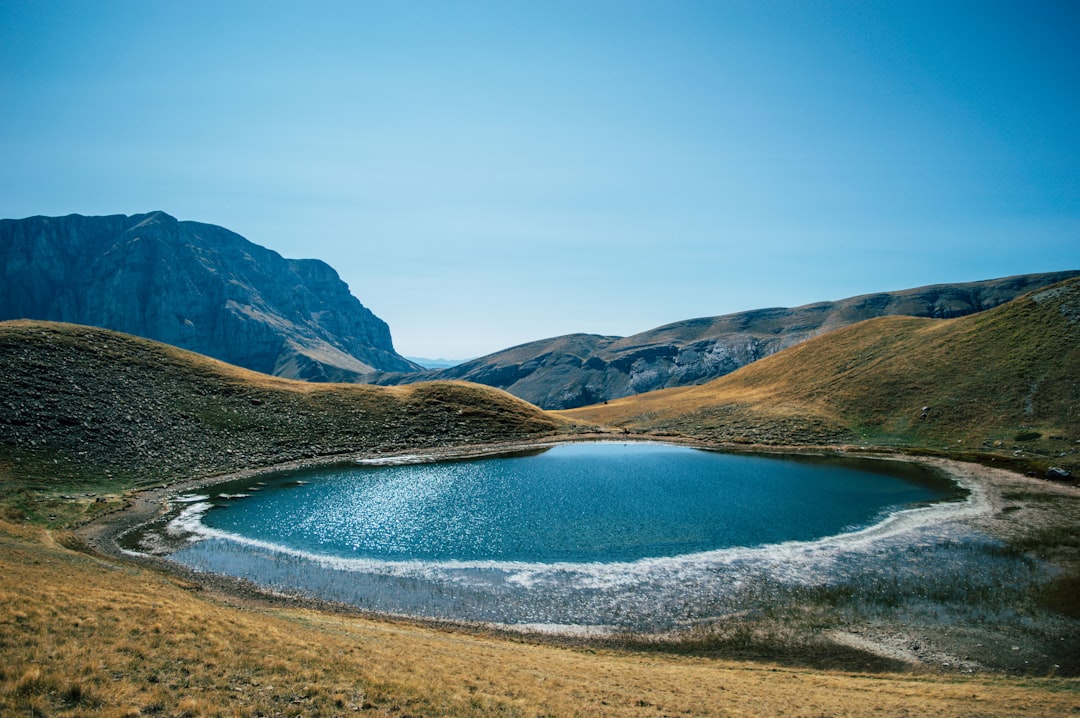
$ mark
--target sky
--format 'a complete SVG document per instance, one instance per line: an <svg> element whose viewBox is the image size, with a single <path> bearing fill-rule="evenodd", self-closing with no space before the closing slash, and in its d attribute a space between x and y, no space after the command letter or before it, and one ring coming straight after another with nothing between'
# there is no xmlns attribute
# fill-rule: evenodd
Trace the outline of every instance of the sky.
<svg viewBox="0 0 1080 718"><path fill-rule="evenodd" d="M220 224L287 257L323 259L336 269L358 299L389 324L397 351L408 356L469 358L537 339L578 332L625 336L683 319L967 280L1080 267L1080 2L1060 2L616 0L463 2L79 1L0 0L0 216L131 214L161 209L180 219Z"/></svg>

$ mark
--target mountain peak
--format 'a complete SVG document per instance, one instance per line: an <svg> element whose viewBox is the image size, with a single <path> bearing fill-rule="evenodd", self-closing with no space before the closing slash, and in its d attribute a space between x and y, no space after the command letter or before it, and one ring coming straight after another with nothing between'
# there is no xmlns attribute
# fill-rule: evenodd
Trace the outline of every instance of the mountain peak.
<svg viewBox="0 0 1080 718"><path fill-rule="evenodd" d="M176 218L161 210L155 210L144 214L134 215L128 218L133 224L131 228L135 229L139 227L157 224L166 225L175 225L179 222Z"/></svg>
<svg viewBox="0 0 1080 718"><path fill-rule="evenodd" d="M412 371L419 367L395 353L388 326L359 302L333 269L320 260L291 260L219 226L178 220L162 210L134 215L43 217L0 221L0 319L41 319L98 326L161 341L268 374L320 381L348 381L373 370Z"/></svg>

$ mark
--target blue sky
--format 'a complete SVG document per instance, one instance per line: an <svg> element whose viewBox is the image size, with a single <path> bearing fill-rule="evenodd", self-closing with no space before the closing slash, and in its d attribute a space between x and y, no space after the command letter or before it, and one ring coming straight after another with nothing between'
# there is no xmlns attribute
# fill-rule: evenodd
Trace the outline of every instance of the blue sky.
<svg viewBox="0 0 1080 718"><path fill-rule="evenodd" d="M41 2L0 0L0 216L134 213L162 209L177 217L223 225L288 257L319 257L334 266L362 302L390 324L397 349L407 355L471 357L535 339L575 332L626 335L678 320L769 306L789 306L877 291L1080 267L1080 3L1048 2L577 2Z"/></svg>

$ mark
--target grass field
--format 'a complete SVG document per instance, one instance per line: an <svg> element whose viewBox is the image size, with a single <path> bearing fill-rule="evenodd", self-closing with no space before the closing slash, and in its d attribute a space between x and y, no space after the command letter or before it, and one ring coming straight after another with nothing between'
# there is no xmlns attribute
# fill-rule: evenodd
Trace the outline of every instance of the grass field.
<svg viewBox="0 0 1080 718"><path fill-rule="evenodd" d="M168 716L349 715L767 715L812 716L877 715L961 716L1066 715L1080 710L1080 684L1076 679L845 673L650 652L550 646L396 622L245 603L155 571L89 556L63 547L65 537L34 527L0 524L0 715L63 715Z"/></svg>

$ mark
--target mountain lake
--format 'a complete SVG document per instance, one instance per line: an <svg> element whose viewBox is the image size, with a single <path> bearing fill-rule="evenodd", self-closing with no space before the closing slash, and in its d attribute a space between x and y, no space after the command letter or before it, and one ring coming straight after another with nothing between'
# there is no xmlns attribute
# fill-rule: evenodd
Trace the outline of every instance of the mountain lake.
<svg viewBox="0 0 1080 718"><path fill-rule="evenodd" d="M930 468L911 463L874 459L730 454L661 443L569 443L515 454L437 463L368 462L270 474L214 486L207 492L174 497L170 514L132 539L132 546L169 543L169 559L189 568L246 579L267 590L337 602L373 612L557 631L591 632L668 630L731 613L760 592L763 578L789 586L819 584L861 562L859 557L906 550L943 516L961 510L969 493Z"/></svg>

